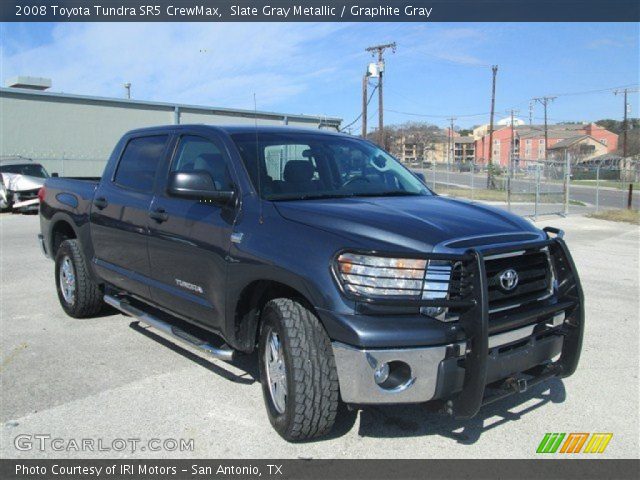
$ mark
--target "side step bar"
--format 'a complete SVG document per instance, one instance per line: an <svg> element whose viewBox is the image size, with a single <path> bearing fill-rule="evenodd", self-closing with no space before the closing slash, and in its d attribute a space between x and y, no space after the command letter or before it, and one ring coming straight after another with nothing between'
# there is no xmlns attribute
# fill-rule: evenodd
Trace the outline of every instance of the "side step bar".
<svg viewBox="0 0 640 480"><path fill-rule="evenodd" d="M118 310L170 335L176 339L186 343L194 347L215 358L227 361L233 360L234 350L227 348L220 348L212 345L174 326L133 306L127 302L117 297L105 294L104 299L105 302Z"/></svg>

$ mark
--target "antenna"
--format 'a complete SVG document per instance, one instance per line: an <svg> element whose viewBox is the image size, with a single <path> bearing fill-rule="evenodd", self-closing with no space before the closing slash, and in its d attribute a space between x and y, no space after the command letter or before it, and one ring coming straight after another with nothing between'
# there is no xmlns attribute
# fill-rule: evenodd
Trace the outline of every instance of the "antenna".
<svg viewBox="0 0 640 480"><path fill-rule="evenodd" d="M262 194L261 182L262 183L261 165L259 153L258 132L257 109L257 104L255 91L253 95L254 101L254 123L255 133L256 155L257 177L257 184L259 208L259 223L262 224L264 223L263 215Z"/></svg>

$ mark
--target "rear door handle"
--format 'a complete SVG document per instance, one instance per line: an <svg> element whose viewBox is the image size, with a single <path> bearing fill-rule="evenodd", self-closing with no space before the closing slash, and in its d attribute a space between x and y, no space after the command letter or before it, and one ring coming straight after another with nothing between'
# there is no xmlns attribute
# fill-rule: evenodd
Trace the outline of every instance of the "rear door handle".
<svg viewBox="0 0 640 480"><path fill-rule="evenodd" d="M100 210L105 208L108 204L108 202L106 198L102 197L98 197L93 200L93 204Z"/></svg>
<svg viewBox="0 0 640 480"><path fill-rule="evenodd" d="M159 223L166 221L169 217L165 210L161 208L159 208L149 212L149 217Z"/></svg>

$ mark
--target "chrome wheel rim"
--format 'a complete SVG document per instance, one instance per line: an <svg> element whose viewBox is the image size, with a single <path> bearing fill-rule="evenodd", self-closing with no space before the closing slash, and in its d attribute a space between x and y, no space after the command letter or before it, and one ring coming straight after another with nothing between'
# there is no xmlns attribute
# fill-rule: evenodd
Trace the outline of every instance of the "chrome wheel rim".
<svg viewBox="0 0 640 480"><path fill-rule="evenodd" d="M267 378L271 399L274 406L278 413L283 414L286 408L287 388L286 369L282 343L280 337L275 331L271 330L268 334L265 347L264 359L265 361Z"/></svg>
<svg viewBox="0 0 640 480"><path fill-rule="evenodd" d="M59 278L60 288L64 299L67 304L73 305L75 301L76 281L74 269L73 265L69 257L64 257L59 270Z"/></svg>

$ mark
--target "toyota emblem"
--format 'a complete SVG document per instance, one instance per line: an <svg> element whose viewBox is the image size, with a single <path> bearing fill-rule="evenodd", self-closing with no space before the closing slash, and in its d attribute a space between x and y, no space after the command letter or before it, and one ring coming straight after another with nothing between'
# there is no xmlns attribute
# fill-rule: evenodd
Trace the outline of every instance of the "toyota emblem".
<svg viewBox="0 0 640 480"><path fill-rule="evenodd" d="M502 271L499 275L500 286L501 286L503 290L507 291L511 291L517 287L519 278L517 272L513 269L509 269Z"/></svg>

